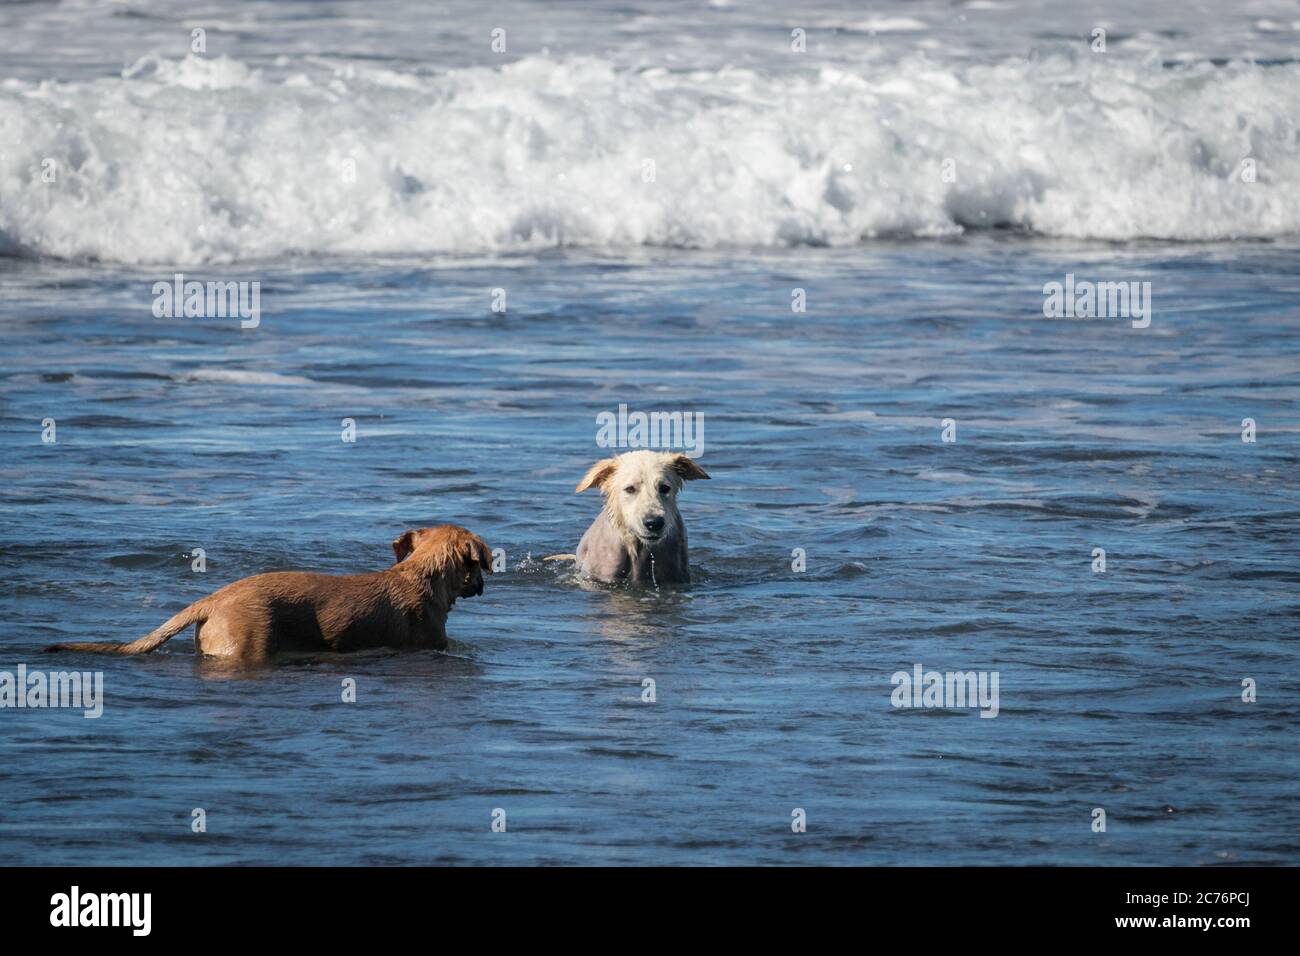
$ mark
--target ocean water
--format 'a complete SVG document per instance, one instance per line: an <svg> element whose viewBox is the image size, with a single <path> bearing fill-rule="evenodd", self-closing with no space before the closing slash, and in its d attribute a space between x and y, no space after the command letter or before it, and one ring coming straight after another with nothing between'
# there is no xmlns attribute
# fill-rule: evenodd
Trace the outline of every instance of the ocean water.
<svg viewBox="0 0 1300 956"><path fill-rule="evenodd" d="M0 708L0 862L24 864L1293 864L1299 863L1296 646L1300 574L1300 16L1292 4L1154 4L1135 15L1115 4L903 3L820 5L797 23L781 4L454 5L436 16L411 3L213 4L208 23L176 3L0 5L0 515L0 668L101 670L104 710ZM385 567L398 532L446 520L467 525L503 551L506 569L449 617L450 652L375 652L240 669L196 658L187 633L147 658L40 654L53 641L138 638L189 602L240 576L294 568L346 573ZM572 488L598 457L597 416L620 407L702 414L704 481L681 493L696 580L689 587L637 590L595 586L542 556L573 550L599 504ZM260 319L155 317L153 286L174 276L260 283ZM998 710L893 707L894 674L916 668L998 674ZM1045 318L1044 285L1067 280L1149 284L1150 320ZM188 53L192 28L207 30L204 54ZM1095 26L1108 30L1105 54L1088 49Z"/></svg>

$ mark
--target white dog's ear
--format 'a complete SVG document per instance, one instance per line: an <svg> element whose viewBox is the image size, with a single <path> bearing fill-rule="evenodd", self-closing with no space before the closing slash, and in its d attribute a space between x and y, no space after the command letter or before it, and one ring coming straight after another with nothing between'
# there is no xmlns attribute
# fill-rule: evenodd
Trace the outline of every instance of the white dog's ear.
<svg viewBox="0 0 1300 956"><path fill-rule="evenodd" d="M700 479L710 479L710 477L698 464L685 454L680 454L675 457L670 465L671 469L684 480L688 481Z"/></svg>
<svg viewBox="0 0 1300 956"><path fill-rule="evenodd" d="M591 467L575 489L575 493L580 493L594 486L603 490L604 483L609 480L617 469L617 463L615 459L609 458L597 462Z"/></svg>

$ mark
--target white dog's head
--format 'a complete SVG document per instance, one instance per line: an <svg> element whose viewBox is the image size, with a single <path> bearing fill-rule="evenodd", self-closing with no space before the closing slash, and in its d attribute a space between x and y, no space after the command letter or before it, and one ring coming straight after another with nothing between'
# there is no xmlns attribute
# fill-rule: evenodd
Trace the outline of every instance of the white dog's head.
<svg viewBox="0 0 1300 956"><path fill-rule="evenodd" d="M709 478L702 468L685 454L635 450L595 463L576 487L578 494L595 485L604 495L605 509L610 521L622 536L638 539L650 545L677 535L682 523L675 501L684 481Z"/></svg>

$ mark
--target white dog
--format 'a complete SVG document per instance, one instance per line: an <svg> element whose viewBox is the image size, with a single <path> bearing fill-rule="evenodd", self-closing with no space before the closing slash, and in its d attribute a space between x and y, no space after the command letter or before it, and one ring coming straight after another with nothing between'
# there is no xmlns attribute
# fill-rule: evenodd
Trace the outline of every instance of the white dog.
<svg viewBox="0 0 1300 956"><path fill-rule="evenodd" d="M583 536L574 557L580 570L599 580L657 584L690 582L686 530L675 501L684 481L710 478L699 465L684 454L637 450L595 463L576 487L578 494L595 485L604 495L604 508Z"/></svg>

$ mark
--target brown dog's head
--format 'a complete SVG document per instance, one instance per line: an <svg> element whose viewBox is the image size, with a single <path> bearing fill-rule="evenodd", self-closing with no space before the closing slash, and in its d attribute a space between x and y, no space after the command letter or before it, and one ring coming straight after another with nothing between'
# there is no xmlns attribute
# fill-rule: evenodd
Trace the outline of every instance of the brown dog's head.
<svg viewBox="0 0 1300 956"><path fill-rule="evenodd" d="M483 594L483 575L492 573L492 555L489 547L480 537L461 527L452 524L406 531L391 544L398 564L407 564L429 575L438 575L446 582L450 598L477 596Z"/></svg>

